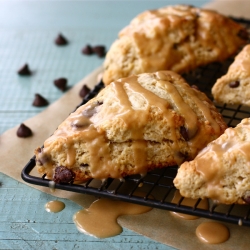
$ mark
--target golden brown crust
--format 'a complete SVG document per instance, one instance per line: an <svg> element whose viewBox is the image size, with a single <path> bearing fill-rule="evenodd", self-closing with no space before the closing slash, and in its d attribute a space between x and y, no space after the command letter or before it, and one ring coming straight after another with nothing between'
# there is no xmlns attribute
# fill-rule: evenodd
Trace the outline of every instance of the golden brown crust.
<svg viewBox="0 0 250 250"><path fill-rule="evenodd" d="M146 72L153 72L161 70L172 70L179 73L186 72L199 66L203 65L216 61L222 61L234 54L247 42L246 30L241 25L226 17L214 11L206 10L184 5L177 5L164 7L156 10L146 11L134 18L129 25L119 33L119 37L112 45L106 56L104 64L105 72L104 70L103 80L106 85L119 78Z"/></svg>
<svg viewBox="0 0 250 250"><path fill-rule="evenodd" d="M150 170L181 163L186 159L192 160L201 148L224 132L226 125L221 116L206 95L188 85L181 76L173 72L167 71L152 73L147 73L118 80L107 86L94 98L71 114L58 128L52 136L45 141L43 149L36 150L37 169L42 174L46 174L48 178L52 178L56 167L65 167L75 172L75 181L84 181L90 178L104 179L109 177L118 178L133 174L144 174Z"/></svg>

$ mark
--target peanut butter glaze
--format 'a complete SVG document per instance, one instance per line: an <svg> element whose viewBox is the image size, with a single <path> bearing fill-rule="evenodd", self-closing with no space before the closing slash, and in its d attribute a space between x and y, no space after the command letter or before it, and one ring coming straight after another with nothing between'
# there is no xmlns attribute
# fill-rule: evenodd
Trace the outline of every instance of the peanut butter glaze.
<svg viewBox="0 0 250 250"><path fill-rule="evenodd" d="M105 238L114 236L119 234L122 232L122 228L117 222L117 218L122 215L130 215L146 213L152 209L151 207L144 206L125 202L121 201L116 201L103 198L98 200L91 204L91 205L88 209L80 210L74 215L73 220L75 224L79 231L85 234L97 237L98 238Z"/></svg>
<svg viewBox="0 0 250 250"><path fill-rule="evenodd" d="M102 125L108 124L111 120L118 121L122 125L121 129L125 129L124 135L120 138L118 142L128 142L132 144L133 158L132 162L133 166L133 173L144 175L147 171L147 153L148 141L145 137L145 128L150 120L150 116L153 106L157 111L167 122L168 134L163 136L161 140L167 140L171 142L171 146L173 150L173 164L180 164L184 161L179 142L181 136L179 123L184 122L188 135L189 140L187 143L195 150L198 148L201 140L208 141L210 135L202 135L197 115L185 100L180 93L180 88L185 91L185 95L192 99L193 105L197 107L201 115L215 133L220 133L220 127L214 119L210 111L209 106L204 103L209 99L197 97L203 94L184 83L182 77L172 72L164 71L151 74L157 84L168 93L169 99L157 95L150 87L146 88L143 84L145 74L121 79L112 83L107 87L112 94L113 102L105 106L105 98L101 101L94 100L80 107L73 113L62 123L51 137L45 141L43 150L38 155L37 160L42 159L42 168L47 168L48 179L51 176L57 160L47 156L54 150L54 143L57 142L57 150L62 150L66 152L66 159L62 159L65 163L60 165L72 168L77 167L76 162L77 150L75 147L75 142L78 136L86 143L86 147L88 151L88 162L83 162L83 164L87 164L93 178L104 179L109 177L116 178L122 177L119 169L112 160L110 153L112 141ZM143 104L142 106L132 106L133 98L139 98ZM174 84L174 82L181 81L181 87L177 87L178 83ZM190 154L193 154L192 148Z"/></svg>
<svg viewBox="0 0 250 250"><path fill-rule="evenodd" d="M119 38L115 40L107 54L104 63L105 70L103 76L103 80L106 85L113 81L122 77L126 77L133 74L137 74L145 72L153 72L161 70L171 70L180 73L188 72L193 69L216 61L223 61L236 53L241 46L246 43L247 36L246 31L243 27L229 18L215 11L196 8L192 6L182 5L177 5L173 6L168 6L150 11L145 11L137 16L125 27L119 33Z"/></svg>
<svg viewBox="0 0 250 250"><path fill-rule="evenodd" d="M52 201L50 201L45 204L45 208L47 212L57 213L61 211L65 208L65 204L63 202L56 200Z"/></svg>
<svg viewBox="0 0 250 250"><path fill-rule="evenodd" d="M222 243L228 240L230 236L230 234L228 228L224 225L220 223L216 222L203 222L197 227L196 231L196 235L203 243L212 244L217 244Z"/></svg>
<svg viewBox="0 0 250 250"><path fill-rule="evenodd" d="M172 211L170 212L173 216L187 220L194 220L200 218L197 216L192 215L176 212ZM181 203L181 205L190 206L190 207L194 207L197 201L197 199L185 198ZM207 210L209 206L208 200L206 199L202 199L204 200L201 200L197 207L197 208ZM179 204L178 203L182 197L179 192L180 191L176 190L174 196L172 200L172 204L173 203Z"/></svg>
<svg viewBox="0 0 250 250"><path fill-rule="evenodd" d="M197 155L196 160L197 160L196 169L203 177L207 187L208 191L208 197L219 202L220 202L220 197L223 197L223 185L221 182L225 179L226 171L230 171L227 167L223 167L222 159L225 154L229 155L233 152L237 152L238 154L242 154L247 161L250 162L250 154L249 156L250 148L250 144L248 140L244 141L242 139L238 134L236 129L231 128L227 128L223 136L212 142ZM249 122L245 119L242 124L241 128L249 126Z"/></svg>

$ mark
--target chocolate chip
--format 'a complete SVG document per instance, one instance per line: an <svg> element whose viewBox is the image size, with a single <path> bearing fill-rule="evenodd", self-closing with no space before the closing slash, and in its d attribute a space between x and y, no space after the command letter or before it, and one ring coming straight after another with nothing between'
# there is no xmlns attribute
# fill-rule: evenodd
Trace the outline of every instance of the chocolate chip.
<svg viewBox="0 0 250 250"><path fill-rule="evenodd" d="M250 196L246 196L248 197L243 197L243 200L248 204L250 204Z"/></svg>
<svg viewBox="0 0 250 250"><path fill-rule="evenodd" d="M31 72L29 68L28 64L24 64L18 71L17 73L20 75L24 76L28 76L31 75Z"/></svg>
<svg viewBox="0 0 250 250"><path fill-rule="evenodd" d="M89 89L88 86L84 84L79 93L80 97L84 98L90 91L90 87Z"/></svg>
<svg viewBox="0 0 250 250"><path fill-rule="evenodd" d="M97 46L95 46L92 48L95 54L96 54L100 57L104 57L106 55L106 51L105 46L99 45Z"/></svg>
<svg viewBox="0 0 250 250"><path fill-rule="evenodd" d="M35 98L32 105L38 107L40 107L47 106L49 103L44 97L39 94L35 94Z"/></svg>
<svg viewBox="0 0 250 250"><path fill-rule="evenodd" d="M190 140L189 139L188 133L187 129L183 126L180 127L180 132L182 136L185 140L186 141Z"/></svg>
<svg viewBox="0 0 250 250"><path fill-rule="evenodd" d="M74 122L72 122L71 126L77 129L82 129L88 127L91 123L91 122L87 120L83 120L83 121L80 119L75 120Z"/></svg>
<svg viewBox="0 0 250 250"><path fill-rule="evenodd" d="M232 81L234 82L230 82L229 85L230 88L237 88L240 84L240 82L238 81Z"/></svg>
<svg viewBox="0 0 250 250"><path fill-rule="evenodd" d="M173 45L173 49L176 50L178 49L179 45L178 43L174 43Z"/></svg>
<svg viewBox="0 0 250 250"><path fill-rule="evenodd" d="M82 167L88 167L90 165L86 164L83 163L79 165Z"/></svg>
<svg viewBox="0 0 250 250"><path fill-rule="evenodd" d="M90 45L86 45L82 50L82 53L86 55L92 55L94 53L93 49Z"/></svg>
<svg viewBox="0 0 250 250"><path fill-rule="evenodd" d="M68 42L66 38L61 34L59 33L56 39L55 38L55 43L60 46L63 46L68 44Z"/></svg>
<svg viewBox="0 0 250 250"><path fill-rule="evenodd" d="M249 35L247 31L248 30L243 29L239 31L237 35L244 40L248 40L249 39Z"/></svg>
<svg viewBox="0 0 250 250"><path fill-rule="evenodd" d="M16 134L17 134L18 137L24 138L32 136L32 132L31 129L24 124L22 123L19 127Z"/></svg>
<svg viewBox="0 0 250 250"><path fill-rule="evenodd" d="M74 181L75 177L75 173L69 169L63 166L59 166L55 168L54 176L53 177L53 181L56 183L70 183Z"/></svg>
<svg viewBox="0 0 250 250"><path fill-rule="evenodd" d="M65 78L59 78L55 80L54 81L54 85L59 89L63 91L65 91L67 88L67 79Z"/></svg>

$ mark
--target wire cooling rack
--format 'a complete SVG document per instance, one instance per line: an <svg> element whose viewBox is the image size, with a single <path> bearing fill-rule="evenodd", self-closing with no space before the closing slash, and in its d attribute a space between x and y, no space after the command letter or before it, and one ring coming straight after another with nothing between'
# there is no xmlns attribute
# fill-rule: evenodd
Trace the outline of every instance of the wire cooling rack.
<svg viewBox="0 0 250 250"><path fill-rule="evenodd" d="M92 179L85 183L80 185L76 184L54 184L54 188L80 193L93 195L97 197L104 197L153 207L212 219L250 227L250 205L216 205L210 204L209 209L204 209L198 208L200 201L199 198L193 207L183 205L186 198L180 198L178 202L173 203L172 200L176 190L173 184L173 180L177 172L177 166L173 166L155 170L149 173L145 176L136 175L127 177L122 181L115 179L108 179L103 182L99 180ZM215 63L199 68L194 71L183 76L190 85L197 85L200 90L206 93L208 97L212 99L211 92L211 88L217 79L226 73L229 66L233 60L232 58L222 63ZM222 115L228 126L233 127L237 125L242 119L250 116L250 108L239 105L222 105L215 103L215 105ZM32 184L51 187L51 181L44 178L34 176L31 172L35 166L35 157L32 157L24 168L21 175L24 181ZM101 81L84 99L80 105L82 105L95 96L104 86ZM250 20L240 19L234 19L241 23L250 29ZM138 193L143 193L145 196L138 195Z"/></svg>

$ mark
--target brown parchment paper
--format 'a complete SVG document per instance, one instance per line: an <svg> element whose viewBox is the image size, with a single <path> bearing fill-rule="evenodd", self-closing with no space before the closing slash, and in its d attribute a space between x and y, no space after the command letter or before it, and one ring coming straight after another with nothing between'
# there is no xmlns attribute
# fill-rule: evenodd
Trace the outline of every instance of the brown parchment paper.
<svg viewBox="0 0 250 250"><path fill-rule="evenodd" d="M16 131L18 126L7 131L0 136L0 172L1 172L23 183L21 177L21 171L25 165L33 155L35 148L42 145L45 139L51 135L57 127L75 108L80 102L79 92L83 84L87 84L91 88L98 82L97 78L103 69L100 67L82 80L71 89L58 100L41 113L23 122L31 128L34 134L32 137L23 139L16 136ZM203 221L209 221L206 219L201 219L191 221L187 221L173 217L168 211L158 209L154 209L144 215L123 216L119 218L119 222L122 226L162 243L172 246L179 249L214 249L218 250L227 249L249 249L250 243L250 228L246 227L242 227L225 223L230 230L231 237L228 241L222 244L214 245L209 245L201 243L198 239L195 234L196 227ZM250 0L217 0L205 6L211 9L216 9L228 15L233 13L239 17L243 16L250 18L250 6L247 4ZM32 187L51 194L58 197L69 199L77 203L86 208L95 200L95 197L61 190L57 190L53 193L50 192L49 188L31 185Z"/></svg>

